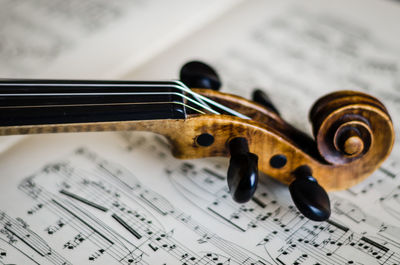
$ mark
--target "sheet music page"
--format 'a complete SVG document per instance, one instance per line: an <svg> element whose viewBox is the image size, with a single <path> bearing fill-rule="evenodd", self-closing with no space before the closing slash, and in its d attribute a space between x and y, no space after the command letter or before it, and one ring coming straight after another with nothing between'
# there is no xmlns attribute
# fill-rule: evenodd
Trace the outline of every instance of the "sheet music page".
<svg viewBox="0 0 400 265"><path fill-rule="evenodd" d="M75 0L49 0L31 1L27 0L13 1L6 0L0 3L0 77L5 78L15 77L24 78L85 78L100 79L115 78L125 73L127 69L131 70L188 34L212 20L239 2L226 0L216 1L201 1L197 0L187 1L172 0L167 2L158 0L122 0L118 1L96 0L81 1Z"/></svg>
<svg viewBox="0 0 400 265"><path fill-rule="evenodd" d="M0 156L0 263L5 264L290 264L400 264L400 184L399 143L395 145L392 154L382 167L364 182L346 191L330 193L333 213L329 221L319 223L305 219L292 204L287 187L266 177L251 201L242 205L234 203L228 193L225 179L228 159L216 158L183 161L174 159L164 138L150 133L88 133L33 136L19 142ZM307 124L307 111L318 97L330 91L345 88L365 91L379 97L388 108L397 131L399 114L399 55L395 23L400 7L393 1L350 1L334 3L311 1L307 3L248 1L208 27L203 29L142 68L126 77L141 79L175 78L180 65L189 59L203 59L214 65L225 82L224 90L248 96L254 86L263 88L271 97L285 118L300 128L309 131Z"/></svg>

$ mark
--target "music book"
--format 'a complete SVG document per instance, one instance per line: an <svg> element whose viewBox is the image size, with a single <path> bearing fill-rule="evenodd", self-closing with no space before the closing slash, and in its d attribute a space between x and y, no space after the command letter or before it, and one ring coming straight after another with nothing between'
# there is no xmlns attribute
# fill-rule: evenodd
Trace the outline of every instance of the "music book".
<svg viewBox="0 0 400 265"><path fill-rule="evenodd" d="M389 158L374 174L361 183L347 190L330 193L332 216L327 222L313 222L303 217L292 204L287 187L264 175L253 199L244 204L237 204L230 197L226 182L228 159L219 157L193 160L179 160L173 157L167 140L156 134L140 132L98 132L94 133L70 133L23 136L5 136L0 138L0 264L400 264L400 146L397 140ZM203 60L216 68L223 82L222 91L249 97L253 89L260 88L268 94L286 120L311 135L311 127L308 122L308 111L316 99L329 92L346 89L364 91L377 97L386 105L391 116L399 140L400 98L400 33L399 22L400 4L391 0L311 1L233 1L223 0L161 1L149 0L31 1L2 1L0 11L0 78L168 80L177 79L180 67L189 60Z"/></svg>

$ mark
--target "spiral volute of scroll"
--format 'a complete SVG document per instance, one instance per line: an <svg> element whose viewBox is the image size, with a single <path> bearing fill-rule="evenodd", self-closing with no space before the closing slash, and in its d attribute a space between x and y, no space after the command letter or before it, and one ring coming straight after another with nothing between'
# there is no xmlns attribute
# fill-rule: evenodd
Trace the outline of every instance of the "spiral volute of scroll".
<svg viewBox="0 0 400 265"><path fill-rule="evenodd" d="M379 160L383 161L390 152L394 141L394 133L392 121L384 105L377 99L364 93L351 91L339 91L327 95L318 100L311 109L310 115L310 119L312 123L314 136L317 142L319 152L324 159L329 163L337 165L346 164L355 161L360 160L368 155L369 159ZM375 161L368 161L372 163Z"/></svg>

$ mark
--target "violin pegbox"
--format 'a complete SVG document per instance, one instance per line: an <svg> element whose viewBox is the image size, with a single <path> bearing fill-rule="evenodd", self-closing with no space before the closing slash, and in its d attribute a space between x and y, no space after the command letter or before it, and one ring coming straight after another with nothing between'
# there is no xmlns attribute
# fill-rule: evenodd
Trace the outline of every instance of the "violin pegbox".
<svg viewBox="0 0 400 265"><path fill-rule="evenodd" d="M394 140L393 124L385 107L378 99L364 93L352 91L340 91L329 94L317 100L311 109L309 117L312 124L315 140L292 126L281 118L278 110L263 91L258 89L253 92L252 101L236 96L214 91L211 83L221 83L215 70L202 62L188 62L181 70L181 80L199 86L195 87L189 85L194 91L241 113L251 118L251 120L241 119L227 115L221 115L212 123L207 122L208 126L220 133L213 136L219 145L204 147L205 156L231 156L227 177L229 189L234 200L240 203L249 201L256 190L259 170L267 175L287 184L294 203L303 215L315 221L323 221L328 219L331 213L329 197L326 191L345 189L357 184L373 172L390 153ZM203 126L198 130L207 131L211 129ZM205 117L198 117L204 121ZM208 119L212 119L211 114Z"/></svg>
<svg viewBox="0 0 400 265"><path fill-rule="evenodd" d="M300 212L311 220L318 221L322 221L328 219L331 213L330 202L327 192L319 185L317 181L312 175L311 169L305 165L297 168L293 173L295 177L288 187L293 201ZM252 100L279 115L279 112L266 93L259 89L255 89L252 94ZM270 162L274 168L279 168L283 166L287 163L285 156L278 156L273 157Z"/></svg>
<svg viewBox="0 0 400 265"><path fill-rule="evenodd" d="M230 140L228 144L231 157L227 175L227 179L229 190L234 200L239 203L244 203L250 200L256 191L258 180L258 156L249 152L248 143L245 137L237 137ZM180 80L186 84L189 88L197 88L208 89L218 91L221 86L221 81L216 71L211 66L199 61L191 61L182 66L180 73ZM210 146L207 144L203 144L204 135L211 135L209 134L201 134L197 139L197 143L204 146Z"/></svg>

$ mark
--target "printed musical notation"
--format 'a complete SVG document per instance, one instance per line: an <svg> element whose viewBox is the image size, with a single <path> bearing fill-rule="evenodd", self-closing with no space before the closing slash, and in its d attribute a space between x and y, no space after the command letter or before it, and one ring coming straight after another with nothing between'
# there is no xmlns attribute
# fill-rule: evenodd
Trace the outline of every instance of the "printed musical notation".
<svg viewBox="0 0 400 265"><path fill-rule="evenodd" d="M125 133L118 140L125 141L118 147L123 154L137 158L144 155L145 160L162 161L160 168L162 173L148 178L145 172L134 167L128 168L103 157L87 148L80 147L60 160L47 162L40 170L21 179L17 188L20 198L19 207L23 207L22 215L12 216L3 202L0 214L0 263L53 264L239 264L398 264L400 260L400 246L398 214L398 187L392 184L398 182L396 171L399 167L394 164L377 173L374 179L392 182L391 189L385 191L373 200L382 214L378 215L355 203L364 196L377 196L373 193L352 191L339 192L332 195L333 214L329 221L321 223L313 222L303 217L289 201L286 188L272 179L261 184L252 200L244 205L235 204L228 193L225 181L226 160L179 161L172 158L163 139L151 134ZM161 185L150 185L157 182Z"/></svg>
<svg viewBox="0 0 400 265"><path fill-rule="evenodd" d="M400 165L395 158L399 156L398 143L390 159L367 180L348 190L330 194L333 213L329 221L320 223L307 220L292 205L286 187L266 177L251 201L242 205L235 204L228 193L226 183L227 159L208 159L192 161L179 161L172 158L165 140L152 134L124 133L101 136L93 142L87 141L93 134L84 138L64 135L62 139L73 143L74 151L56 160L55 154L71 147L64 142L47 139L31 147L28 140L16 151L10 150L0 163L0 264L247 264L400 264ZM283 113L300 128L304 129L307 111L317 94L344 88L365 89L383 98L395 120L400 114L398 100L399 68L398 51L388 47L367 30L332 16L327 18L319 13L295 8L289 10L249 31L248 40L231 42L237 44L212 59L228 73L227 87L239 94L250 93L249 84L262 84L267 90L279 87L280 93L272 94L273 100L281 107L296 106L299 110ZM34 150L29 158L40 164L20 169L17 176L6 164L11 161L14 168L21 167L25 149ZM51 35L51 49L55 54L66 47L59 44L60 36ZM19 69L20 60L16 57L13 71L24 72L30 69ZM33 162L24 160L24 167ZM377 50L382 57L376 59ZM7 54L0 51L0 58ZM271 62L280 62L272 67Z"/></svg>
<svg viewBox="0 0 400 265"><path fill-rule="evenodd" d="M239 206L231 201L224 181L219 178L217 174L206 168L195 169L193 164L184 163L178 171L180 174L173 175L182 193L195 204L206 211L211 215L233 228L254 235L246 239L253 242L254 249L261 247L259 256L265 256L265 252L271 257L283 264L395 264L399 262L398 244L400 237L390 232L399 231L399 226L385 225L383 221L364 212L349 201L333 196L334 214L330 220L321 224L304 219L293 206L283 203L278 199L281 195L275 195L263 186L259 188L252 200L245 205ZM371 226L368 230L361 231L353 228L356 224L348 225L342 219L343 215L360 225L361 221ZM389 228L390 233L384 232ZM274 246L281 246L275 250ZM266 235L260 240L262 234ZM204 200L198 200L199 196ZM372 233L370 237L366 236Z"/></svg>
<svg viewBox="0 0 400 265"><path fill-rule="evenodd" d="M205 248L207 235L211 233L207 228L191 219L186 213L175 208L162 196L146 188L129 172L101 159L94 154L84 149L80 149L65 161L48 164L39 172L23 180L17 188L31 198L34 202L26 211L26 218L13 220L3 212L2 223L5 236L12 239L7 242L12 246L23 244L34 252L29 256L38 256L32 260L38 264L43 264L42 258L53 264L61 264L80 263L84 261L99 262L109 264L117 263L126 264L154 264L163 260L162 264L234 264L249 263L257 264L257 260L252 261L251 257L233 244L215 235L211 241L233 255L238 257L239 262L235 262L229 255L213 252L214 248ZM176 224L185 224L184 230L193 231L194 239L205 250L197 250L188 247L187 238L181 236L187 234ZM30 230L20 231L34 225L36 231L40 231L41 237ZM167 227L164 218L173 219L174 226ZM61 257L48 245L53 245L60 250ZM18 233L13 231L13 227L18 225L20 220ZM129 184L124 181L122 177L129 179ZM75 250L83 255L75 255Z"/></svg>
<svg viewBox="0 0 400 265"><path fill-rule="evenodd" d="M313 222L304 218L287 199L288 195L287 188L271 180L259 187L254 197L249 203L239 206L231 200L226 186L225 171L227 167L223 164L197 161L193 163L187 161L179 163L174 169L167 170L171 182L180 193L209 216L245 236L249 248L256 254L272 264L309 264L396 264L400 261L399 248L399 220L395 213L397 208L396 202L399 186L393 184L400 182L397 176L400 168L393 160L389 161L367 181L346 191L334 193L331 197L334 213L329 221L322 223ZM145 150L144 143L129 141ZM148 144L147 149L155 150L153 140ZM389 207L385 205L385 197L393 204ZM362 201L376 202L367 206ZM374 186L373 193L370 186ZM369 194L367 188L371 189Z"/></svg>

